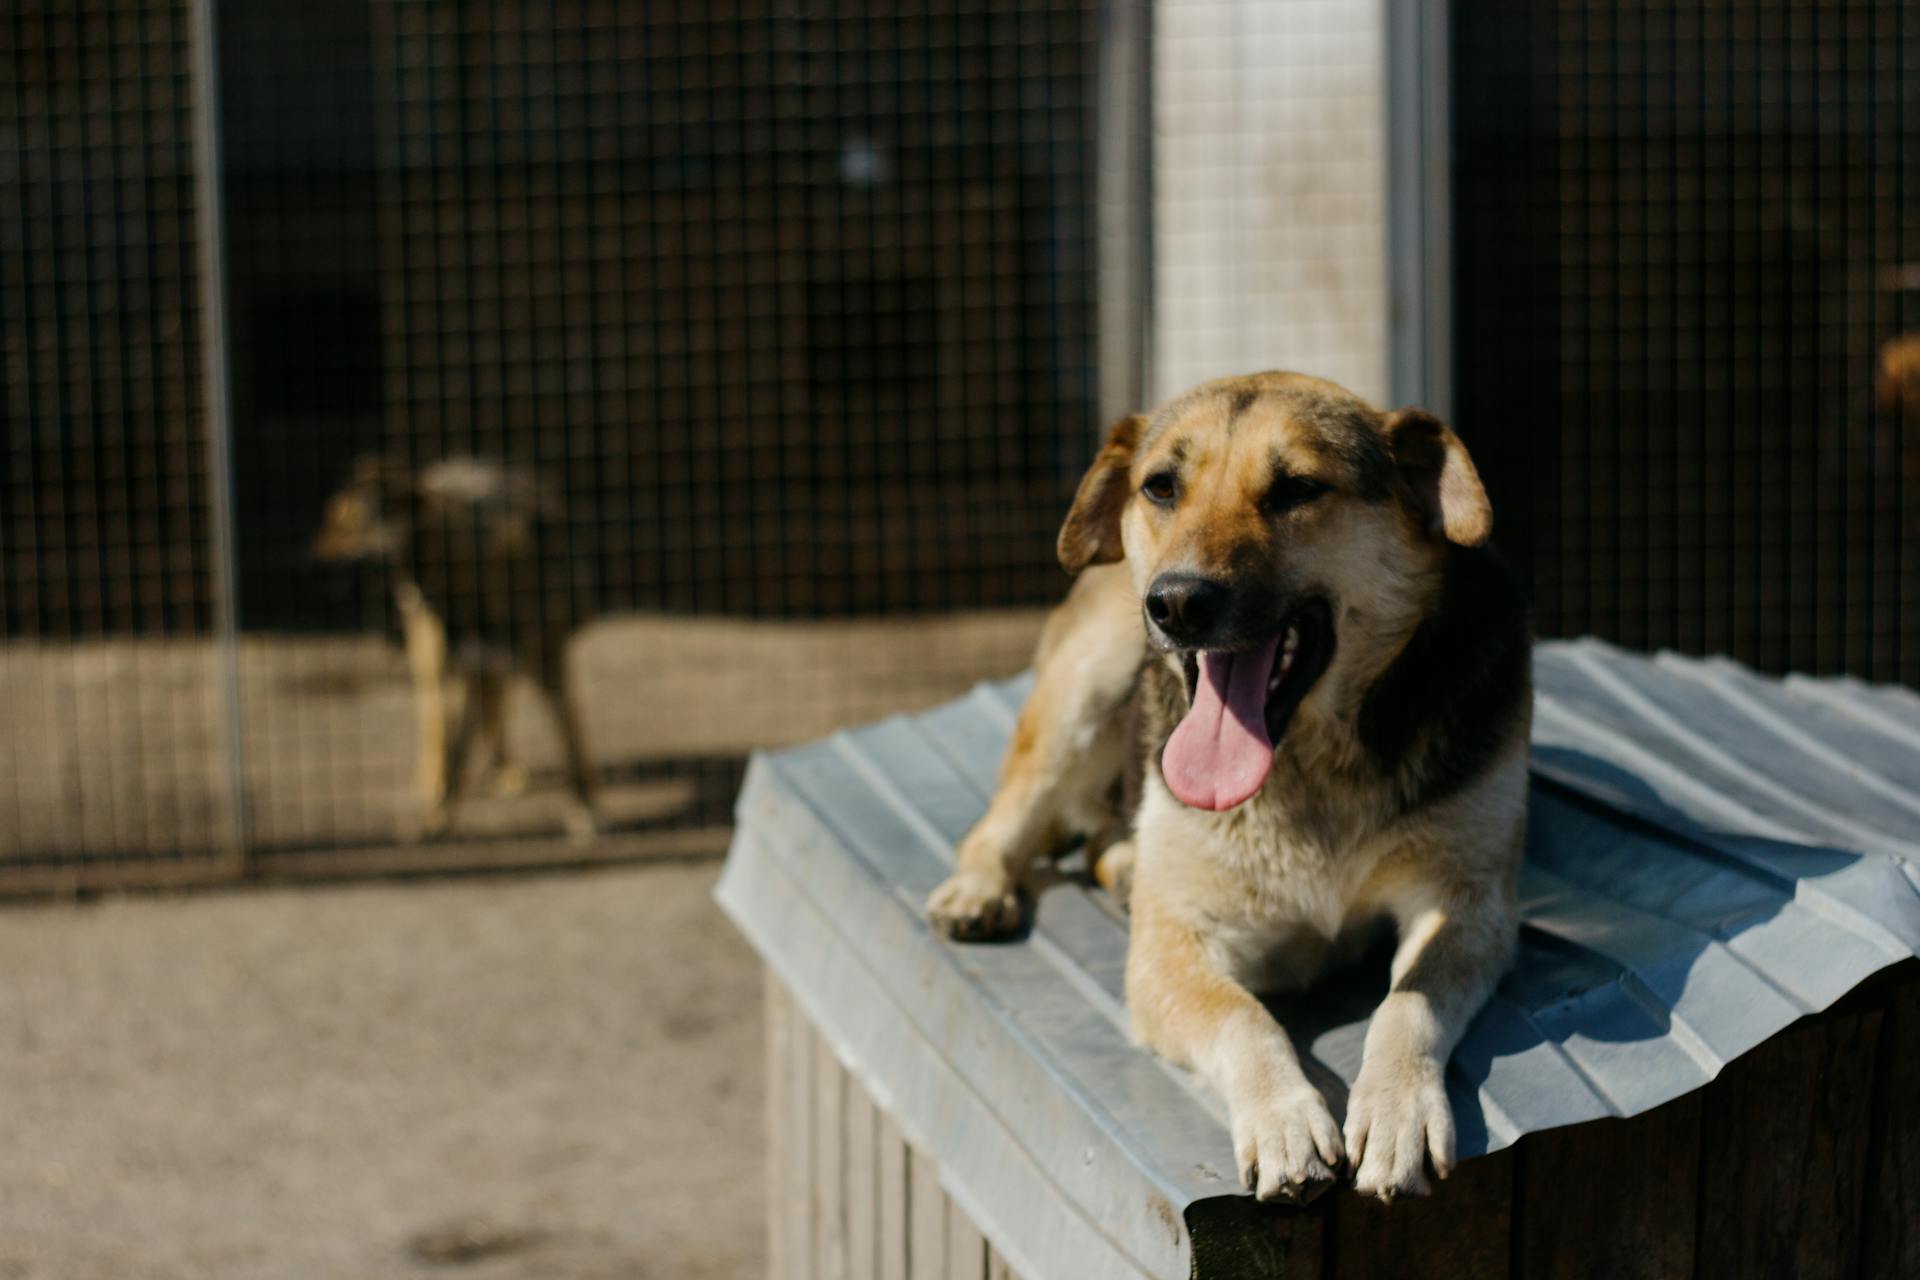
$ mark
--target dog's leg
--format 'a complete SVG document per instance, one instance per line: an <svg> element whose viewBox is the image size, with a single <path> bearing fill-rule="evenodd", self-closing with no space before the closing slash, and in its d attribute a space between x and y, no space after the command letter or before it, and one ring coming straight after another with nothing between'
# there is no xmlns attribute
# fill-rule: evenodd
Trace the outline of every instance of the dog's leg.
<svg viewBox="0 0 1920 1280"><path fill-rule="evenodd" d="M445 782L443 800L431 816L429 830L431 834L441 834L451 829L464 790L474 739L484 717L483 675L471 671L462 683L462 695L454 731L446 745L443 769Z"/></svg>
<svg viewBox="0 0 1920 1280"><path fill-rule="evenodd" d="M445 701L447 642L443 624L408 583L397 592L415 703L417 740L415 785L429 831L441 825L447 790L447 719Z"/></svg>
<svg viewBox="0 0 1920 1280"><path fill-rule="evenodd" d="M493 793L502 796L517 796L525 790L526 772L513 757L508 734L507 711L510 688L508 674L489 669L477 675L480 700L480 727L482 761L491 772Z"/></svg>
<svg viewBox="0 0 1920 1280"><path fill-rule="evenodd" d="M590 764L587 744L571 691L570 666L564 641L557 641L544 648L540 665L540 684L561 737L572 798L566 817L567 832L576 843L589 840L599 831L595 807L597 788Z"/></svg>
<svg viewBox="0 0 1920 1280"><path fill-rule="evenodd" d="M1136 851L1131 835L1102 841L1102 847L1096 852L1090 849L1094 879L1124 908L1130 905L1133 875L1136 859Z"/></svg>
<svg viewBox="0 0 1920 1280"><path fill-rule="evenodd" d="M1047 623L1036 660L1037 682L1021 713L988 811L958 845L955 873L930 896L927 909L935 927L955 938L992 938L1014 932L1020 921L1017 887L1028 866L1071 834L1090 834L1091 816L1110 807L1106 800L1120 771L1126 746L1122 729L1127 703L1146 648L1139 610L1121 565L1087 570Z"/></svg>
<svg viewBox="0 0 1920 1280"><path fill-rule="evenodd" d="M1517 929L1511 882L1497 879L1449 890L1429 886L1408 890L1393 907L1401 938L1393 961L1391 989L1372 1016L1365 1041L1361 1070L1349 1097L1344 1138L1355 1167L1355 1189L1383 1200L1428 1193L1427 1160L1442 1179L1450 1173L1454 1158L1454 1127L1444 1081L1444 1065L1467 1025L1494 988L1511 959Z"/></svg>
<svg viewBox="0 0 1920 1280"><path fill-rule="evenodd" d="M1340 1131L1322 1095L1307 1079L1290 1039L1263 1005L1225 970L1194 929L1165 906L1160 895L1143 891L1135 897L1126 973L1126 991L1135 1037L1164 1057L1195 1070L1227 1102L1235 1157L1242 1182L1261 1199L1305 1202L1332 1182L1343 1156Z"/></svg>

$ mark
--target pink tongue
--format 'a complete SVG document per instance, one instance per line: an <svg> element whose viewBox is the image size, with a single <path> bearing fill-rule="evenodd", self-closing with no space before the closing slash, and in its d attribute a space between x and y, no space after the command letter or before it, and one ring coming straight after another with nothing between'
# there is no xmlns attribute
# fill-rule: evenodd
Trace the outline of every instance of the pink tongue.
<svg viewBox="0 0 1920 1280"><path fill-rule="evenodd" d="M1268 681L1272 673L1278 636L1258 650L1238 653L1203 652L1199 656L1199 674L1191 708L1168 740L1162 759L1162 773L1174 796L1194 808L1219 811L1239 805L1258 792L1272 767L1273 747L1264 721Z"/></svg>

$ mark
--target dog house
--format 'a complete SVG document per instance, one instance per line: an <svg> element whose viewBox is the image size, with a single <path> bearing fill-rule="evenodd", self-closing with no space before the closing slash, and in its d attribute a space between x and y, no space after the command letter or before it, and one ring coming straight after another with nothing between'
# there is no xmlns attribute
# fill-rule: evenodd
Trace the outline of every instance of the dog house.
<svg viewBox="0 0 1920 1280"><path fill-rule="evenodd" d="M1123 1004L1124 913L1071 864L1037 892L1031 932L1007 944L952 944L928 930L921 905L988 797L1026 685L983 685L965 700L754 760L739 805L737 835L717 898L766 961L770 1253L775 1277L1107 1278L1390 1276L1909 1276L1920 1274L1920 1093L1913 1089L1920 1011L1920 696L1848 680L1765 679L1727 661L1639 656L1586 640L1540 646L1521 944L1517 964L1465 1036L1447 1069L1462 1162L1431 1199L1382 1206L1339 1187L1304 1209L1257 1203L1238 1187L1221 1106L1194 1079L1129 1043ZM1386 985L1384 953L1311 993L1273 1005L1338 1113L1359 1062L1367 1015Z"/></svg>

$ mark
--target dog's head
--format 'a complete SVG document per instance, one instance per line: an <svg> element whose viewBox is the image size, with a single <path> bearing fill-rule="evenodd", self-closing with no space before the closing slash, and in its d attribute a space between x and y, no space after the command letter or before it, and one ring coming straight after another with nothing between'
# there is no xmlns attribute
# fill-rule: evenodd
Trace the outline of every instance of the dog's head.
<svg viewBox="0 0 1920 1280"><path fill-rule="evenodd" d="M1335 384L1295 374L1268 373L1207 383L1153 413L1120 421L1083 480L1059 537L1059 556L1068 570L1125 559L1143 606L1147 635L1184 673L1189 704L1162 757L1162 773L1177 798L1194 807L1221 810L1240 804L1259 790L1272 766L1274 749L1306 698L1342 706L1341 693L1376 676L1405 643L1436 591L1447 543L1478 546L1491 532L1491 509L1461 440L1432 415L1410 408L1386 415Z"/></svg>
<svg viewBox="0 0 1920 1280"><path fill-rule="evenodd" d="M358 459L347 483L329 498L310 548L315 560L333 562L392 558L400 553L406 534L414 484L413 473L399 462L377 456Z"/></svg>

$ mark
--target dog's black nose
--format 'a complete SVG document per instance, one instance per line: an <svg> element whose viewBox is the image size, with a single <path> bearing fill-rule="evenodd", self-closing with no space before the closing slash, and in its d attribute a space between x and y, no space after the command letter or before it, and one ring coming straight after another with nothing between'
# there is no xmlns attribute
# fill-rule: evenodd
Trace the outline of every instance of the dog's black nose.
<svg viewBox="0 0 1920 1280"><path fill-rule="evenodd" d="M1225 614L1229 593L1225 585L1213 579L1190 573L1170 573L1162 575L1151 584L1145 598L1147 615L1168 639L1179 645L1202 646Z"/></svg>

